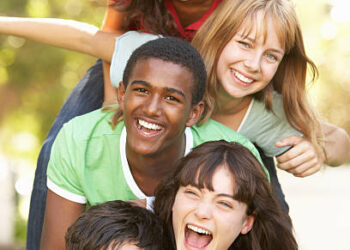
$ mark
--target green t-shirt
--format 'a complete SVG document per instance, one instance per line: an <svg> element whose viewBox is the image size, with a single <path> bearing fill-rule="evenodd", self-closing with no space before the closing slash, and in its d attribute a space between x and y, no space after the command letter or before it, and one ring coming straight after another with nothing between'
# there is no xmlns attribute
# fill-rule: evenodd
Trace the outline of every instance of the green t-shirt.
<svg viewBox="0 0 350 250"><path fill-rule="evenodd" d="M141 190L137 185L131 173L125 153L126 133L124 122L119 122L113 130L110 124L113 112L104 112L98 110L75 118L65 124L59 133L53 145L47 172L48 177L47 184L49 189L64 198L79 203L86 204L89 206L116 199L125 201L129 200L149 198ZM228 141L237 142L250 149L257 158L261 161L259 154L253 144L243 136L215 121L210 120L200 127L194 126L185 130L186 142L185 154L189 153L192 148L204 142L209 141L224 139ZM268 177L267 170L264 168L264 169Z"/></svg>

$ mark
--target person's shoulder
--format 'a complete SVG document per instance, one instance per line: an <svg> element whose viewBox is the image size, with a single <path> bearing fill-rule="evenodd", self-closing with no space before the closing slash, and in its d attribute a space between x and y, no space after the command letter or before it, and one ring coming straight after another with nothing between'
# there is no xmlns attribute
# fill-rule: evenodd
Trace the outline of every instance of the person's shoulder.
<svg viewBox="0 0 350 250"><path fill-rule="evenodd" d="M251 112L250 111L251 115L260 116L264 115L264 116L268 113L273 116L276 116L281 118L284 117L284 113L283 96L279 93L275 91L273 91L272 96L272 110L267 110L265 105L265 101L263 100L254 99L254 101Z"/></svg>
<svg viewBox="0 0 350 250"><path fill-rule="evenodd" d="M224 139L224 140L250 144L250 141L243 135L242 135L228 127L214 120L210 119L200 125L194 125L191 129L192 133L194 134L194 138L205 141L220 140Z"/></svg>
<svg viewBox="0 0 350 250"><path fill-rule="evenodd" d="M199 126L195 125L191 127L191 131L193 135L194 146L197 146L201 144L209 141L224 140L232 143L236 143L240 144L246 148L251 151L251 152L259 161L263 165L260 155L258 151L252 142L245 136L216 121L211 119L209 119L204 123ZM266 171L265 167L264 169L265 173ZM268 172L267 174L268 178L269 178Z"/></svg>
<svg viewBox="0 0 350 250"><path fill-rule="evenodd" d="M102 111L102 109L99 109L88 113L74 118L65 124L63 127L66 133L70 133L72 137L76 140L85 140L93 136L100 136L100 135L113 133L113 129L111 125L112 118L114 113L113 111Z"/></svg>

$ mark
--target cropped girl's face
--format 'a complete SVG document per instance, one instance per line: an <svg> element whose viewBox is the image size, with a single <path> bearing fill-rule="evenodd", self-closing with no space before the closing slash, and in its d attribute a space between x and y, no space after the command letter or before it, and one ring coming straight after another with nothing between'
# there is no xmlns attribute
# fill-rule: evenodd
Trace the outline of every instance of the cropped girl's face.
<svg viewBox="0 0 350 250"><path fill-rule="evenodd" d="M238 235L247 233L251 228L254 220L253 217L246 215L247 205L234 199L235 182L229 170L224 166L219 166L214 173L212 181L213 191L206 189L200 189L194 186L181 186L176 195L172 210L173 214L173 227L176 240L176 245L178 250L189 249L193 250L198 249L206 249L225 250L229 248Z"/></svg>
<svg viewBox="0 0 350 250"><path fill-rule="evenodd" d="M266 36L264 36L264 22L262 12L258 12L256 22L247 22L255 24L251 29L245 27L241 27L224 48L219 58L217 66L217 75L218 79L221 84L220 94L228 95L234 98L241 98L258 92L264 88L272 79L275 74L280 63L284 55L284 48L280 42L272 18L267 18L266 29ZM250 34L246 34L246 30L251 30Z"/></svg>

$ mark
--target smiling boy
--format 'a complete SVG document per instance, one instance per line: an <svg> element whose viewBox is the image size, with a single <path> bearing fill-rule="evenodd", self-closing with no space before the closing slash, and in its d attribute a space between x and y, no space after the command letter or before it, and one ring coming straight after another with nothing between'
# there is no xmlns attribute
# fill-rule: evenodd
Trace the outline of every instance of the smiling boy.
<svg viewBox="0 0 350 250"><path fill-rule="evenodd" d="M158 184L173 168L177 160L190 151L193 147L206 141L224 139L239 142L248 148L259 158L258 153L252 144L244 137L215 122L208 122L200 127L193 126L199 119L204 108L201 100L205 89L206 75L204 64L198 52L187 42L174 38L162 38L147 43L135 50L128 62L123 75L123 83L119 85L118 94L119 110L115 112L104 112L98 110L76 118L64 125L53 146L47 173L48 179L48 191L44 224L41 245L42 249L64 249L64 235L67 229L77 218L84 211L85 207L116 199L122 200L149 199Z"/></svg>

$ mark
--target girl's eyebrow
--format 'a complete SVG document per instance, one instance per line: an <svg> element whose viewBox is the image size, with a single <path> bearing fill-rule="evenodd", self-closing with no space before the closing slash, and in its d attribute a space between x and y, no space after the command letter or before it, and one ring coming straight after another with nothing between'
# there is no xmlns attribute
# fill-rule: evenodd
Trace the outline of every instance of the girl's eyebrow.
<svg viewBox="0 0 350 250"><path fill-rule="evenodd" d="M245 34L238 32L237 31L237 35L241 37L242 38L250 40L252 42L254 42L256 39L252 37L249 36L249 34Z"/></svg>
<svg viewBox="0 0 350 250"><path fill-rule="evenodd" d="M279 49L272 48L270 50L273 52L279 53L282 57L284 55L284 51L279 50Z"/></svg>
<svg viewBox="0 0 350 250"><path fill-rule="evenodd" d="M235 200L234 196L229 194L224 193L220 193L215 195L217 197L225 197L230 198L234 200Z"/></svg>

